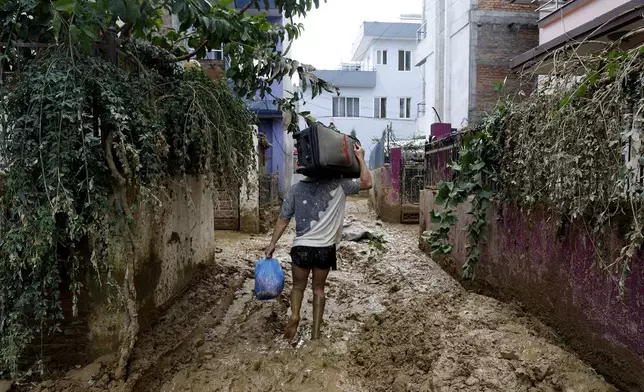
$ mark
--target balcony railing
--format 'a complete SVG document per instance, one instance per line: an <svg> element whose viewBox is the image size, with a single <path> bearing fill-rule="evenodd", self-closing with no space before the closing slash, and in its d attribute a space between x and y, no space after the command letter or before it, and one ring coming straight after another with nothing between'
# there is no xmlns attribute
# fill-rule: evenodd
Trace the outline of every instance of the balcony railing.
<svg viewBox="0 0 644 392"><path fill-rule="evenodd" d="M348 62L346 63L341 63L339 67L338 66L338 70L345 71L375 71L375 67L371 66L367 66L359 62Z"/></svg>
<svg viewBox="0 0 644 392"><path fill-rule="evenodd" d="M424 40L427 36L427 24L425 21L417 31L417 42L419 43Z"/></svg>
<svg viewBox="0 0 644 392"><path fill-rule="evenodd" d="M574 0L532 0L532 4L537 4L537 12L549 13L557 11L565 5L569 3Z"/></svg>

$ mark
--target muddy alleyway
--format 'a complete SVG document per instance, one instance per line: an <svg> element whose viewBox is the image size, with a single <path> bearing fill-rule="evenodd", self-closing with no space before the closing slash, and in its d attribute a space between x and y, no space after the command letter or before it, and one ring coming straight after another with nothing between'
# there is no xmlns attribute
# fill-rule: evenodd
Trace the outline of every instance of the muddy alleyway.
<svg viewBox="0 0 644 392"><path fill-rule="evenodd" d="M311 292L306 293L302 321L296 342L291 346L281 338L287 316L289 288L288 245L293 233L291 228L280 243L274 256L283 262L287 277L286 289L278 301L262 303L253 298L253 266L270 237L218 232L217 243L220 251L215 265L204 270L200 279L161 316L159 323L141 337L136 350L128 385L119 385L100 371L108 357L57 382L46 383L35 389L40 391L129 390L145 392L266 391L469 391L573 391L616 391L582 361L555 344L556 337L551 330L513 306L467 292L417 248L417 226L379 224L369 213L366 200L353 200L348 203L345 221L346 230L367 229L385 234L387 250L383 252L367 243L343 241L338 250L338 269L329 276L322 341L310 342Z"/></svg>

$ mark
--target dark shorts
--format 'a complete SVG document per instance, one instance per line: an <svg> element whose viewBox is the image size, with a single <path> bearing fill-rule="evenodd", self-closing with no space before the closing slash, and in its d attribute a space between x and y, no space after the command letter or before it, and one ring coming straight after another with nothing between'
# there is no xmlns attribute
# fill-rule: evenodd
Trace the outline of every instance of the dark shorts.
<svg viewBox="0 0 644 392"><path fill-rule="evenodd" d="M315 268L337 270L336 245L327 247L316 247L298 246L292 247L291 252L290 252L293 264L301 268L310 269Z"/></svg>

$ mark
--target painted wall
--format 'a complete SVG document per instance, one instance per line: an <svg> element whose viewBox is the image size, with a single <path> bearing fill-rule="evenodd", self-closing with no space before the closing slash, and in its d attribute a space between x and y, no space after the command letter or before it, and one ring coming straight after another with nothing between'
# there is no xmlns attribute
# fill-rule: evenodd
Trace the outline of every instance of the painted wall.
<svg viewBox="0 0 644 392"><path fill-rule="evenodd" d="M506 207L501 211L494 211L489 218L489 234L473 287L500 298L523 303L529 310L555 326L558 332L570 342L580 355L605 375L613 375L608 379L626 391L644 391L644 254L640 254L632 266L631 274L627 281L627 294L623 299L619 299L617 283L598 267L593 238L589 237L584 226L573 224L558 235L554 218L538 210L528 217L515 207ZM451 257L436 257L437 261L456 278L460 276L466 257L467 234L463 229L468 222L468 205L461 205L458 209L460 220L451 231L450 240L455 247ZM421 194L421 232L430 227L429 213L435 206L434 190L423 190ZM608 260L615 259L623 245L621 234L615 231L605 239Z"/></svg>
<svg viewBox="0 0 644 392"><path fill-rule="evenodd" d="M578 2L578 6L574 5L567 8L568 12L558 17L554 20L540 25L540 32L539 45L543 44L563 35L572 30L622 5L628 3L629 0L583 0ZM561 15L560 11L557 15Z"/></svg>

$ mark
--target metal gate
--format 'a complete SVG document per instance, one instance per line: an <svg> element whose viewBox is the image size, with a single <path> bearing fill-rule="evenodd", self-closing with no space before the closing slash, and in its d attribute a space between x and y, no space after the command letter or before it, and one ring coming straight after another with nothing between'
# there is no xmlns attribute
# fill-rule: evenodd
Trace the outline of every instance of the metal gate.
<svg viewBox="0 0 644 392"><path fill-rule="evenodd" d="M401 200L402 204L401 213L401 223L415 223L419 222L419 215L420 191L424 189L425 177L425 170L422 163L413 162L403 165L401 176Z"/></svg>

